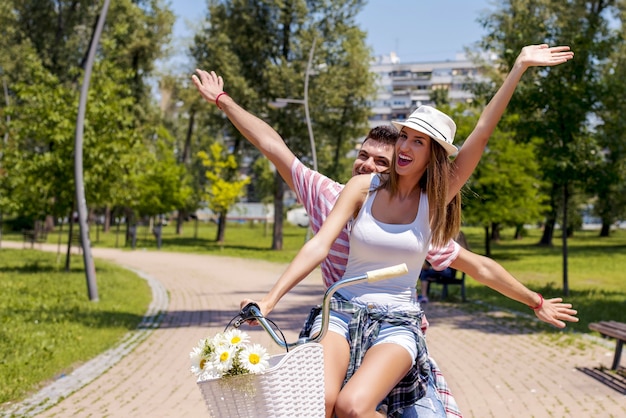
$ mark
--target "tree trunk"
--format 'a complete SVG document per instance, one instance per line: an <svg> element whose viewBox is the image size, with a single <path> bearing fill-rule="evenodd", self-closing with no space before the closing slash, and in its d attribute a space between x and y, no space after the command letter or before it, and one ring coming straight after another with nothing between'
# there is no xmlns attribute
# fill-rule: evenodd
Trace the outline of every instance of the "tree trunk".
<svg viewBox="0 0 626 418"><path fill-rule="evenodd" d="M111 215L112 217L111 209L109 205L105 206L104 220L103 227L103 232L107 233L110 231L111 223Z"/></svg>
<svg viewBox="0 0 626 418"><path fill-rule="evenodd" d="M195 110L192 109L189 116L189 121L182 153L181 152L179 163L183 165L187 166L188 169L191 164L191 145L195 121ZM178 208L178 215L176 221L176 235L182 236L183 230L184 221L188 214L187 209L182 208Z"/></svg>
<svg viewBox="0 0 626 418"><path fill-rule="evenodd" d="M555 224L555 220L553 219L547 219L545 223L543 233L538 245L543 246L552 246L552 241L554 233Z"/></svg>
<svg viewBox="0 0 626 418"><path fill-rule="evenodd" d="M70 271L71 247L72 243L73 230L74 222L74 215L73 210L70 210L69 221L68 241L67 245L65 265L65 271L68 272Z"/></svg>
<svg viewBox="0 0 626 418"><path fill-rule="evenodd" d="M514 235L514 239L516 240L520 240L524 237L523 236L524 225L516 225L516 227Z"/></svg>
<svg viewBox="0 0 626 418"><path fill-rule="evenodd" d="M490 242L490 235L489 226L485 226L484 228L485 234L485 256L487 257L491 257Z"/></svg>
<svg viewBox="0 0 626 418"><path fill-rule="evenodd" d="M275 177L274 209L274 222L273 229L272 250L283 250L283 209L284 187L285 184L280 175L276 170Z"/></svg>
<svg viewBox="0 0 626 418"><path fill-rule="evenodd" d="M612 226L608 223L603 221L602 224L600 232L599 237L609 237L610 235L610 226Z"/></svg>
<svg viewBox="0 0 626 418"><path fill-rule="evenodd" d="M563 186L563 227L565 228L562 232L563 273L563 292L564 296L569 296L568 275L568 240L567 227L565 227L568 223L568 219L567 212L568 214L569 191L568 183L566 182Z"/></svg>
<svg viewBox="0 0 626 418"><path fill-rule="evenodd" d="M491 240L496 242L500 241L501 237L500 232L500 224L498 223L492 223L491 229L492 227L491 234Z"/></svg>
<svg viewBox="0 0 626 418"><path fill-rule="evenodd" d="M550 211L546 218L543 233L538 245L543 246L547 246L551 247L553 245L552 242L556 220L557 215L556 202L556 196L558 188L557 184L553 184L552 188L552 192L550 198Z"/></svg>
<svg viewBox="0 0 626 418"><path fill-rule="evenodd" d="M190 111L189 119L188 128L186 133L185 142L183 150L181 157L180 163L189 166L191 163L191 142L195 120L195 110Z"/></svg>
<svg viewBox="0 0 626 418"><path fill-rule="evenodd" d="M228 212L224 211L219 213L218 220L218 225L216 239L217 243L223 243L224 241L226 222L227 217L227 213Z"/></svg>
<svg viewBox="0 0 626 418"><path fill-rule="evenodd" d="M125 236L125 241L124 245L125 247L129 245L132 240L131 233L131 227L135 227L135 235L136 233L136 227L132 224L134 224L134 216L133 212L129 208L125 208L126 227Z"/></svg>
<svg viewBox="0 0 626 418"><path fill-rule="evenodd" d="M178 236L182 236L183 230L184 219L186 215L186 210L182 209L178 209L178 213L176 221L176 233Z"/></svg>

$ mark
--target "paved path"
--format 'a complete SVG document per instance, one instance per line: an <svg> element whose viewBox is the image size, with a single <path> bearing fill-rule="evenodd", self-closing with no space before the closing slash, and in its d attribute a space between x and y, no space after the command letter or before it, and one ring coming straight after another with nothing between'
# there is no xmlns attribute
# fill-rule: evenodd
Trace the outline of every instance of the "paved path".
<svg viewBox="0 0 626 418"><path fill-rule="evenodd" d="M37 416L44 417L207 417L207 413L194 379L189 372L188 353L199 339L221 330L235 313L240 299L245 296L257 297L268 289L285 267L279 264L214 256L141 251L134 252L95 248L94 256L106 259L140 272L151 284L155 298L145 327L130 335L121 347L97 359L95 364L114 364L103 373L95 367L82 368L82 376L74 377L74 384L85 385ZM469 314L452 306L432 303L426 307L431 326L427 336L430 351L443 371L465 417L626 417L626 387L623 379L613 382L614 389L591 376L599 365L610 365L613 346L567 335L547 336L517 329L499 314ZM288 339L294 339L311 305L319 302L321 279L317 270L289 294L272 317L286 332ZM32 406L57 393L48 387L22 405L20 416L30 416L38 409ZM154 310L163 309L159 328L151 328ZM253 339L270 348L268 337L254 331ZM64 378L52 385L60 385Z"/></svg>

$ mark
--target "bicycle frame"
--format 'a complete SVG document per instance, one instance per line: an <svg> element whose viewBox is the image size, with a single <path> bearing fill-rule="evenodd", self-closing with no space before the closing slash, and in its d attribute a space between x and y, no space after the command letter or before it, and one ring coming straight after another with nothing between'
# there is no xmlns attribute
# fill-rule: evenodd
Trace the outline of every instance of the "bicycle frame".
<svg viewBox="0 0 626 418"><path fill-rule="evenodd" d="M312 337L299 338L296 342L289 343L276 334L275 330L271 327L267 319L262 314L258 305L254 303L250 303L242 308L239 314L239 318L233 325L236 329L245 322L252 320L257 320L260 324L277 344L288 351L290 348L307 343L318 342L324 337L328 329L329 322L330 302L332 297L336 291L344 287L361 282L366 282L371 283L399 276L407 273L408 269L405 263L370 271L358 276L344 279L331 285L325 292L321 306L321 310L322 322L320 331Z"/></svg>

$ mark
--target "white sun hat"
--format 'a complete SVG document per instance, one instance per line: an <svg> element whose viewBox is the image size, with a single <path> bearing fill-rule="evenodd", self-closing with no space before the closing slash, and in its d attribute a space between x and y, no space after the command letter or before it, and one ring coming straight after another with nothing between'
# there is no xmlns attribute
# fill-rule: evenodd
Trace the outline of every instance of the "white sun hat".
<svg viewBox="0 0 626 418"><path fill-rule="evenodd" d="M452 144L453 142L456 130L456 125L452 119L444 113L430 106L419 106L405 121L392 121L392 124L399 130L405 127L424 133L437 142L444 148L449 156L458 152L458 148Z"/></svg>

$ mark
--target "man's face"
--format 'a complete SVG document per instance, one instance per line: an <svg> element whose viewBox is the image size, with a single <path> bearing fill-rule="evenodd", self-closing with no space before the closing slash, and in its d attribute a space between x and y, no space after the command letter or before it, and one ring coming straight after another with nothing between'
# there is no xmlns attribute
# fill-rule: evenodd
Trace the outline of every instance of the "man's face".
<svg viewBox="0 0 626 418"><path fill-rule="evenodd" d="M394 149L393 145L383 143L370 138L368 138L362 145L353 166L352 173L353 176L360 174L368 174L374 172L385 172L390 169L393 156Z"/></svg>

